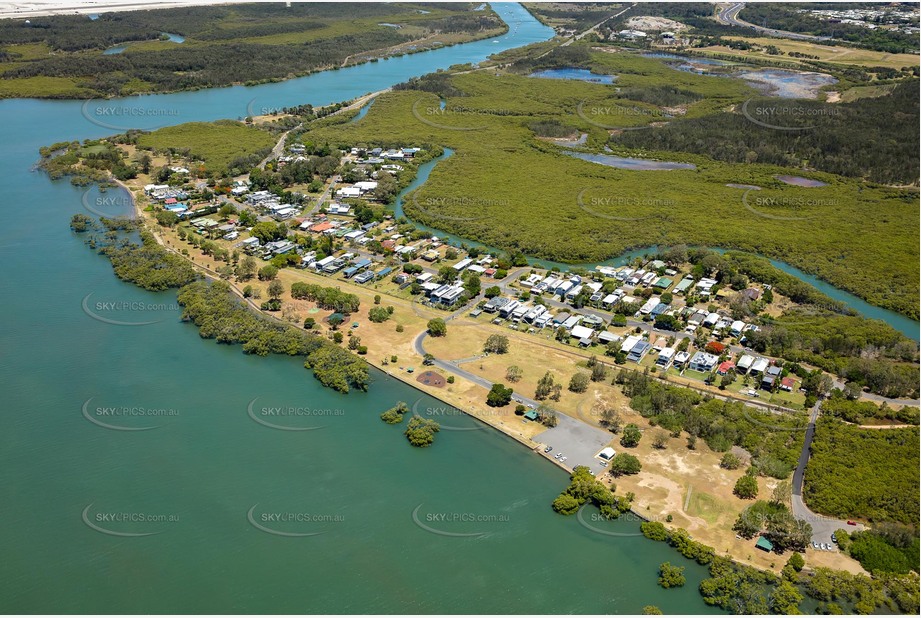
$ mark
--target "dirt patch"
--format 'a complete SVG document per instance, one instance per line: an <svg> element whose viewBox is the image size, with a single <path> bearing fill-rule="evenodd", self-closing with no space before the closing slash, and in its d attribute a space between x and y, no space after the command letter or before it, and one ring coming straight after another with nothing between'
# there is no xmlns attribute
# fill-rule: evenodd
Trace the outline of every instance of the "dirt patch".
<svg viewBox="0 0 921 618"><path fill-rule="evenodd" d="M437 388L442 388L446 385L446 381L445 377L433 371L425 371L417 377L416 381L429 386Z"/></svg>
<svg viewBox="0 0 921 618"><path fill-rule="evenodd" d="M687 29L686 25L670 19L652 16L635 16L627 20L626 25L628 28L640 30L663 31L671 31L675 32Z"/></svg>

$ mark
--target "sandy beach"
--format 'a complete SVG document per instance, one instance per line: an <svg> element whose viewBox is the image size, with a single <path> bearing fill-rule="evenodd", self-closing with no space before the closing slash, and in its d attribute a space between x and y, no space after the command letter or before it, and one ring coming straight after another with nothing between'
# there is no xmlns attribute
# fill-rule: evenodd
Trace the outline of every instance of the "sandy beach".
<svg viewBox="0 0 921 618"><path fill-rule="evenodd" d="M119 0L70 0L66 2L43 1L39 0L28 2L0 2L0 18L15 18L26 19L33 17L56 15L95 14L118 11L129 11L209 5L231 4L235 0L155 0L147 2L126 2Z"/></svg>

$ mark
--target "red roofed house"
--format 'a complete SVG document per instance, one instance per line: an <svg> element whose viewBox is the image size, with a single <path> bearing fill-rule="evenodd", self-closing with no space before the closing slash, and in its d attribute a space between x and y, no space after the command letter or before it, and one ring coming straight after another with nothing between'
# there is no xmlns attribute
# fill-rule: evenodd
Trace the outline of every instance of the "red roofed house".
<svg viewBox="0 0 921 618"><path fill-rule="evenodd" d="M309 228L308 227L309 231L317 233L321 233L333 228L333 224L328 222L319 223L314 225Z"/></svg>
<svg viewBox="0 0 921 618"><path fill-rule="evenodd" d="M733 362L729 360L722 362L718 367L716 372L720 375L726 375L730 370L736 368Z"/></svg>
<svg viewBox="0 0 921 618"><path fill-rule="evenodd" d="M788 392L792 392L795 385L795 382L793 378L788 376L781 379L780 386L781 389Z"/></svg>

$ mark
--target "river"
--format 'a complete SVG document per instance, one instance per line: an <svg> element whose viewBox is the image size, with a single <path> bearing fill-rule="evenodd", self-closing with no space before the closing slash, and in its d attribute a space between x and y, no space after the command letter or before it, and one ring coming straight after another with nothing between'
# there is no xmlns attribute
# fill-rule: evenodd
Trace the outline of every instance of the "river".
<svg viewBox="0 0 921 618"><path fill-rule="evenodd" d="M606 536L552 512L548 505L568 481L563 471L495 431L442 431L432 449L411 449L398 428L382 424L377 414L397 400L416 401L418 392L374 370L370 392L341 395L320 386L296 359L247 357L237 348L200 340L194 327L180 323L174 292L150 293L116 280L106 260L94 254L67 227L71 214L84 211L82 190L31 171L40 145L113 133L106 125L143 126L245 116L252 107L327 103L349 99L452 64L481 61L490 53L548 38L551 33L518 5L494 6L512 28L502 37L251 88L237 87L100 102L1 100L0 158L5 174L0 253L5 263L7 298L0 309L0 380L4 395L0 441L0 511L5 527L0 539L0 600L7 613L636 613L651 603L670 613L709 613L696 590L706 571L665 546L639 537L635 520L591 525L634 536ZM667 560L686 567L687 586L665 592L656 585L657 565ZM93 193L87 199L113 213L129 207L117 192ZM294 427L319 427L311 431L283 431L256 421ZM108 320L147 324L117 325L90 317L91 313ZM462 416L451 423L479 424Z"/></svg>

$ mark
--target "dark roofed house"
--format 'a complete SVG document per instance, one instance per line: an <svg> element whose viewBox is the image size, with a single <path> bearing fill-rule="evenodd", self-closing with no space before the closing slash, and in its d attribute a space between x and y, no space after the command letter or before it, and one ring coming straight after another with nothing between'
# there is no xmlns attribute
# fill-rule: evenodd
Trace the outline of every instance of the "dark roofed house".
<svg viewBox="0 0 921 618"><path fill-rule="evenodd" d="M773 543L764 537L760 535L755 546L760 549L766 552L772 552L774 548Z"/></svg>
<svg viewBox="0 0 921 618"><path fill-rule="evenodd" d="M776 382L779 378L782 370L777 366L770 366L765 372L763 376L761 385L764 390L771 390Z"/></svg>

